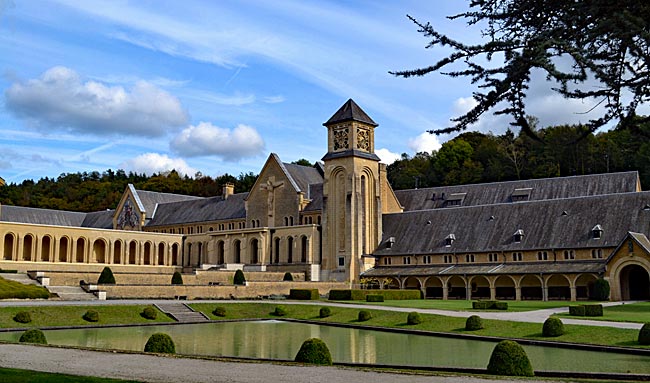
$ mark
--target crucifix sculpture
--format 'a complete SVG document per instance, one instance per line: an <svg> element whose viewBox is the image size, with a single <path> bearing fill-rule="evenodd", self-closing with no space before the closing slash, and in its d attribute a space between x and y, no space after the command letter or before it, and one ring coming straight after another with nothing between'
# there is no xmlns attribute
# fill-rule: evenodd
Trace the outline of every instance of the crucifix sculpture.
<svg viewBox="0 0 650 383"><path fill-rule="evenodd" d="M267 205L268 211L269 221L271 221L274 215L275 207L275 198L274 200L275 189L279 188L284 186L284 182L282 181L275 182L275 177L269 177L266 183L261 186L261 189L267 191Z"/></svg>

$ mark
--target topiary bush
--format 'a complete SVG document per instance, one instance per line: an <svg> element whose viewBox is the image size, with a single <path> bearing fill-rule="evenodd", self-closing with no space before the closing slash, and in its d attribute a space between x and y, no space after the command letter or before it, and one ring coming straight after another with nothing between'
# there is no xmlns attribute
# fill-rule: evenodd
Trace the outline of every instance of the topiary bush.
<svg viewBox="0 0 650 383"><path fill-rule="evenodd" d="M97 284L115 284L116 282L113 274L111 269L108 267L104 267L98 279Z"/></svg>
<svg viewBox="0 0 650 383"><path fill-rule="evenodd" d="M545 337L556 337L560 336L564 334L564 330L563 323L559 318L555 317L550 317L543 323L542 335Z"/></svg>
<svg viewBox="0 0 650 383"><path fill-rule="evenodd" d="M17 313L14 315L13 320L19 323L28 323L32 321L30 313L26 311L21 311Z"/></svg>
<svg viewBox="0 0 650 383"><path fill-rule="evenodd" d="M642 345L650 345L650 323L645 323L640 330L638 336L638 343Z"/></svg>
<svg viewBox="0 0 650 383"><path fill-rule="evenodd" d="M176 271L173 275L171 280L171 284L174 285L183 285L183 281L182 276L180 272Z"/></svg>
<svg viewBox="0 0 650 383"><path fill-rule="evenodd" d="M98 322L99 320L99 314L97 311L93 310L89 310L81 317L85 320L89 322Z"/></svg>
<svg viewBox="0 0 650 383"><path fill-rule="evenodd" d="M498 343L495 347L491 355L487 369L489 373L497 375L518 376L534 376L532 366L524 350L517 342L505 340Z"/></svg>
<svg viewBox="0 0 650 383"><path fill-rule="evenodd" d="M282 306L276 306L273 312L273 315L278 316L286 316L287 314L287 313L286 309Z"/></svg>
<svg viewBox="0 0 650 383"><path fill-rule="evenodd" d="M302 300L319 300L320 298L318 289L290 289L289 299Z"/></svg>
<svg viewBox="0 0 650 383"><path fill-rule="evenodd" d="M358 321L361 322L367 321L371 319L372 317L371 313L369 311L365 310L361 310L358 314Z"/></svg>
<svg viewBox="0 0 650 383"><path fill-rule="evenodd" d="M324 365L332 365L332 360L330 352L326 344L320 338L310 338L303 343L295 358L295 362Z"/></svg>
<svg viewBox="0 0 650 383"><path fill-rule="evenodd" d="M157 310L154 308L150 306L149 306L145 308L141 314L141 316L145 318L146 319L152 320L156 319L157 315Z"/></svg>
<svg viewBox="0 0 650 383"><path fill-rule="evenodd" d="M24 343L44 344L48 344L48 343L44 334L40 329L31 329L24 332L20 337L19 342Z"/></svg>
<svg viewBox="0 0 650 383"><path fill-rule="evenodd" d="M283 277L283 281L294 281L292 274L290 272L286 272Z"/></svg>
<svg viewBox="0 0 650 383"><path fill-rule="evenodd" d="M366 295L376 295L378 290L365 290L357 289L353 290L347 289L332 289L329 293L329 300L367 300ZM423 297L421 290L380 290L385 300L409 300L422 299Z"/></svg>
<svg viewBox="0 0 650 383"><path fill-rule="evenodd" d="M585 316L585 306L583 305L579 305L577 306L569 306L569 314L572 316Z"/></svg>
<svg viewBox="0 0 650 383"><path fill-rule="evenodd" d="M595 281L593 289L593 300L602 301L608 301L610 293L610 285L608 281L602 278L600 278Z"/></svg>
<svg viewBox="0 0 650 383"><path fill-rule="evenodd" d="M233 280L234 285L246 285L246 280L244 274L242 270L239 269L235 271L235 272Z"/></svg>
<svg viewBox="0 0 650 383"><path fill-rule="evenodd" d="M603 316L603 306L600 304L592 304L590 305L584 305L585 311L585 316L593 317L602 316Z"/></svg>
<svg viewBox="0 0 650 383"><path fill-rule="evenodd" d="M222 306L216 306L212 313L216 316L221 317L225 317L226 315L226 308Z"/></svg>
<svg viewBox="0 0 650 383"><path fill-rule="evenodd" d="M325 318L330 316L331 314L331 309L328 307L322 307L319 312L320 319L321 318Z"/></svg>
<svg viewBox="0 0 650 383"><path fill-rule="evenodd" d="M470 331L474 331L478 330L483 329L483 324L482 319L480 316L476 315L471 315L471 316L467 318L465 328L465 330Z"/></svg>
<svg viewBox="0 0 650 383"><path fill-rule="evenodd" d="M422 323L422 319L421 315L417 312L410 312L407 317L407 324L410 325L416 325Z"/></svg>
<svg viewBox="0 0 650 383"><path fill-rule="evenodd" d="M162 333L154 333L150 337L146 343L144 348L144 352L160 353L175 354L175 345L172 339L168 334Z"/></svg>
<svg viewBox="0 0 650 383"><path fill-rule="evenodd" d="M366 301L369 302L384 302L384 297L383 295L375 294L370 294L366 296Z"/></svg>

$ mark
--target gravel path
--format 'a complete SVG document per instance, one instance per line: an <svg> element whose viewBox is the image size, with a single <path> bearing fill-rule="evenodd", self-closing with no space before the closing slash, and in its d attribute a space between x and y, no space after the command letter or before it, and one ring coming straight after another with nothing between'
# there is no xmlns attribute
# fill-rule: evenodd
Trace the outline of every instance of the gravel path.
<svg viewBox="0 0 650 383"><path fill-rule="evenodd" d="M137 354L128 354L12 344L0 344L0 365L4 367L87 376L93 376L153 382L166 382L209 383L220 382L237 383L241 382L256 383L282 382L293 383L303 382L314 383L335 383L362 382L385 383L480 383L496 382L494 378L481 378L470 376L441 376L401 374L382 372L362 371L348 368L330 367L295 366L263 363L241 363ZM521 383L531 382L548 383L552 381L523 380L517 379ZM499 381L505 380L500 377Z"/></svg>

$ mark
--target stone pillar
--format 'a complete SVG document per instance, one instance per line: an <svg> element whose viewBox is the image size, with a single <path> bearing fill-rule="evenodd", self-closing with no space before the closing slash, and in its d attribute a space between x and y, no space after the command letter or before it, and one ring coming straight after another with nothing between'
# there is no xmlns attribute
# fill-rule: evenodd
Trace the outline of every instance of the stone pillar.
<svg viewBox="0 0 650 383"><path fill-rule="evenodd" d="M517 301L521 301L521 287L519 286L515 286L515 298Z"/></svg>
<svg viewBox="0 0 650 383"><path fill-rule="evenodd" d="M448 300L448 287L446 283L444 283L442 289L443 294L442 299L444 300Z"/></svg>
<svg viewBox="0 0 650 383"><path fill-rule="evenodd" d="M495 299L496 301L496 287L494 286L490 286L490 300L494 301Z"/></svg>
<svg viewBox="0 0 650 383"><path fill-rule="evenodd" d="M572 284L570 287L570 300L572 301L576 301L577 299L577 295L576 286Z"/></svg>
<svg viewBox="0 0 650 383"><path fill-rule="evenodd" d="M470 283L466 283L466 300L470 300L472 299L471 296L472 292L471 289L471 285Z"/></svg>

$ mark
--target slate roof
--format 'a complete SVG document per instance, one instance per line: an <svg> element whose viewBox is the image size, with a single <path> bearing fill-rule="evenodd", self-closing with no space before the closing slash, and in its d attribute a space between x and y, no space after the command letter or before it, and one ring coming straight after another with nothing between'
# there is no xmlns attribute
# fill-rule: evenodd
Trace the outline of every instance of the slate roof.
<svg viewBox="0 0 650 383"><path fill-rule="evenodd" d="M376 127L378 124L373 121L352 99L348 99L340 108L328 121L323 124L325 126L340 122L352 121L356 121L365 123Z"/></svg>
<svg viewBox="0 0 650 383"><path fill-rule="evenodd" d="M442 254L457 253L515 251L545 249L616 247L629 231L638 232L647 235L650 231L650 192L636 192L551 200L426 210L383 215L383 241L373 255ZM593 239L591 230L598 223L603 229L601 239ZM513 234L521 229L524 234L521 242L515 242ZM451 246L446 246L445 238L452 233L456 238ZM394 236L394 242L389 249L386 240Z"/></svg>
<svg viewBox="0 0 650 383"><path fill-rule="evenodd" d="M115 211L113 210L105 210L107 211L102 211L87 213L81 225L83 227L95 228L104 229L113 229L113 218Z"/></svg>
<svg viewBox="0 0 650 383"><path fill-rule="evenodd" d="M303 210L304 212L308 212L321 211L323 204L323 183L318 183L320 184L315 184L309 185L309 189L308 197L312 200Z"/></svg>
<svg viewBox="0 0 650 383"><path fill-rule="evenodd" d="M603 259L598 261L561 261L557 262L543 261L532 263L525 263L521 262L517 263L487 264L460 264L451 266L447 265L443 266L419 266L393 267L395 266L378 267L367 271L362 274L363 277L404 277L408 276L449 275L475 275L528 274L593 273L597 274L605 271L606 262Z"/></svg>
<svg viewBox="0 0 650 383"><path fill-rule="evenodd" d="M204 197L189 196L169 193L154 192L142 190L136 190L137 198L139 198L146 212L146 218L148 219L152 218L156 205L165 204L173 202L186 201L201 199Z"/></svg>
<svg viewBox="0 0 650 383"><path fill-rule="evenodd" d="M44 225L52 225L77 227L81 226L87 213L74 212L46 209L24 207L5 205L0 205L0 221L16 223L22 223Z"/></svg>
<svg viewBox="0 0 650 383"><path fill-rule="evenodd" d="M406 211L435 209L449 206L446 203L450 196L466 193L462 199L462 206L471 206L495 204L512 202L512 196L523 196L528 195L528 201L556 199L595 195L632 192L638 191L638 175L636 171L626 172L527 180L465 185L448 186L408 190L398 190L394 193Z"/></svg>
<svg viewBox="0 0 650 383"><path fill-rule="evenodd" d="M146 227L162 226L189 223L246 218L245 206L244 202L249 193L238 193L231 195L225 200L222 196L166 203L158 205L154 215Z"/></svg>
<svg viewBox="0 0 650 383"><path fill-rule="evenodd" d="M293 180L298 187L298 191L304 192L307 194L309 185L314 184L323 184L323 175L316 167L297 165L298 164L283 163L287 173Z"/></svg>

